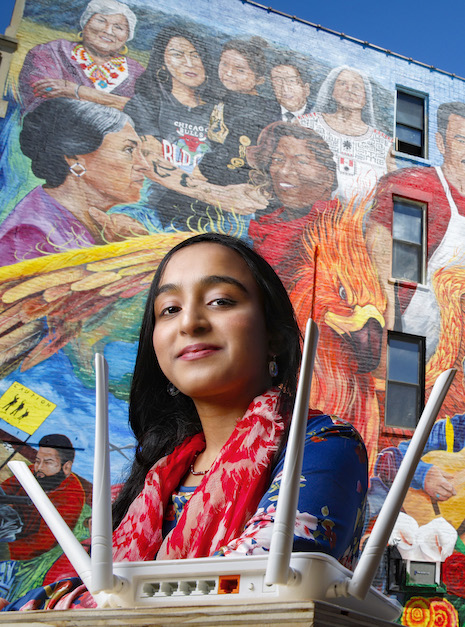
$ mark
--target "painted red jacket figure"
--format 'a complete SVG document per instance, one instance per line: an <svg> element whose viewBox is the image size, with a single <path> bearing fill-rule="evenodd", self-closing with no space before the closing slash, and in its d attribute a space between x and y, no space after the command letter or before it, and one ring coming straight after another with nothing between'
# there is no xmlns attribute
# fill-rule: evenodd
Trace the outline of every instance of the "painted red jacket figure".
<svg viewBox="0 0 465 627"><path fill-rule="evenodd" d="M305 250L302 243L302 237L305 231L315 220L320 214L329 209L335 211L338 201L323 202L317 201L311 208L307 214L291 220L282 219L286 211L283 206L269 214L261 216L249 223L249 236L253 241L255 250L268 261L286 284L303 262Z"/></svg>
<svg viewBox="0 0 465 627"><path fill-rule="evenodd" d="M386 228L391 238L394 198L398 197L425 203L427 207L426 215L427 223L425 227L427 235L427 260L429 261L442 243L446 243L445 237L451 218L465 216L465 197L445 176L446 188L452 197L452 207L440 178L442 171L440 168L420 167L413 167L399 170L382 178L379 183L376 194L376 203L370 214L369 220L370 230L376 224ZM401 311L405 310L414 292L413 288L399 287L399 300Z"/></svg>
<svg viewBox="0 0 465 627"><path fill-rule="evenodd" d="M30 468L37 480L45 491L53 504L71 529L76 525L85 502L85 493L80 481L71 471L75 453L74 447L67 436L60 434L44 435L39 442L39 447L34 464ZM55 538L33 504L24 504L20 503L13 506L22 520L22 529L16 540L9 545L11 560L29 560L42 554L54 547L57 543ZM3 481L2 488L6 495L17 496L27 496L15 476Z"/></svg>
<svg viewBox="0 0 465 627"><path fill-rule="evenodd" d="M9 545L11 559L18 560L29 560L53 548L57 542L54 536L33 504L18 504L13 506L20 516L23 523L23 528L16 540ZM79 479L72 473L54 489L47 492L48 496L69 527L73 529L77 522L85 501L85 494ZM18 496L27 496L15 477L11 477L1 485L7 495ZM34 471L34 466L30 466L31 471Z"/></svg>

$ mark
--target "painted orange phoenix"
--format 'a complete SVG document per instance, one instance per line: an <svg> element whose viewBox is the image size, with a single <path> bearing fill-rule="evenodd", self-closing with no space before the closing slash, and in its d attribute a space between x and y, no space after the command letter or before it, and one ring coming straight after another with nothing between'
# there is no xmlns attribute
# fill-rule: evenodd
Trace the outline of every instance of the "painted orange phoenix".
<svg viewBox="0 0 465 627"><path fill-rule="evenodd" d="M379 412L373 377L370 373L379 365L387 301L382 291L376 270L368 254L363 232L363 220L369 200L368 197L354 209L352 202L345 208L340 205L334 210L329 210L320 215L308 228L303 237L305 264L298 272L291 296L301 328L310 315L317 323L320 330L320 335L311 400L312 406L347 420L359 430L367 446L371 468L377 455Z"/></svg>

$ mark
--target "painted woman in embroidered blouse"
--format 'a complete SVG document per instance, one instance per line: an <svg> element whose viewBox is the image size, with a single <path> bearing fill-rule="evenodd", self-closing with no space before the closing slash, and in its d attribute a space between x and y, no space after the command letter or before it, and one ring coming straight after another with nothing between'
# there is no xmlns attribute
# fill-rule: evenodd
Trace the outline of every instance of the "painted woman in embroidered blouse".
<svg viewBox="0 0 465 627"><path fill-rule="evenodd" d="M145 309L130 398L129 421L138 442L132 470L114 506L113 552L115 561L192 558L214 555L257 554L268 552L282 470L289 414L295 397L297 374L300 358L300 335L290 300L278 276L267 262L241 241L229 236L207 233L186 240L167 253L155 274ZM367 478L366 452L359 435L351 425L313 410L309 414L293 550L328 552L349 566L357 551L362 528ZM83 607L95 606L91 596L77 579L36 590L7 609Z"/></svg>
<svg viewBox="0 0 465 627"><path fill-rule="evenodd" d="M145 69L140 64L127 56L127 42L133 39L137 18L127 5L116 0L91 0L81 16L82 42L77 42L61 39L38 45L31 49L26 56L19 78L19 87L22 108L27 111L35 108L43 99L61 97L82 99L117 108L122 110L127 102L134 94L135 81Z"/></svg>

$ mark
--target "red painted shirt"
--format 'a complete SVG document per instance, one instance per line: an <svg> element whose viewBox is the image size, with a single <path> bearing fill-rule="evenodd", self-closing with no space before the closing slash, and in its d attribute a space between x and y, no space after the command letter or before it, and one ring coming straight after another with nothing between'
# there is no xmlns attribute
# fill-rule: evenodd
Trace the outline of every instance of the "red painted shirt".
<svg viewBox="0 0 465 627"><path fill-rule="evenodd" d="M18 504L13 507L21 518L23 525L22 531L17 537L15 541L9 544L11 560L28 560L44 553L54 547L57 543L56 539L33 504L30 504ZM85 502L85 492L78 478L72 473L55 489L47 492L48 497L71 529L76 525ZM15 496L27 496L25 492L15 477L11 477L1 484L5 494Z"/></svg>

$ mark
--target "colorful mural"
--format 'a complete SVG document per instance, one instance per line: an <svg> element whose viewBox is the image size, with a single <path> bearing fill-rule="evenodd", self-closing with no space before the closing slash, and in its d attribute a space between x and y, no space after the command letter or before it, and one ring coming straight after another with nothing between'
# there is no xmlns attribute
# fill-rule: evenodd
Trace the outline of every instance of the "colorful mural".
<svg viewBox="0 0 465 627"><path fill-rule="evenodd" d="M371 477L366 525L368 534L411 438L411 431L384 425L387 331L396 330L426 338L426 397L440 371L455 365L460 371L432 433L390 543L404 571L414 561L440 565L434 584L417 584L405 573L394 582L383 572L378 586L396 593L404 604L403 625L465 625L465 604L460 566L465 556L462 491L465 462L463 339L465 175L463 169L465 126L465 82L241 1L160 2L156 0L72 0L62 7L47 0L27 0L6 87L7 115L0 123L0 439L0 595L13 601L29 588L66 574L68 565L5 466L12 457L27 460L58 505L66 493L65 513L76 535L87 548L93 449L93 353L102 350L110 363L110 428L112 481L117 491L133 454L133 442L127 424L128 391L145 295L160 258L177 242L197 232L220 231L244 238L275 267L288 289L302 325L311 314L322 331L311 404L352 422L363 435L369 452ZM425 205L427 270L423 285L391 278L393 200L399 197ZM429 154L426 160L394 151L396 86L428 94Z"/></svg>

